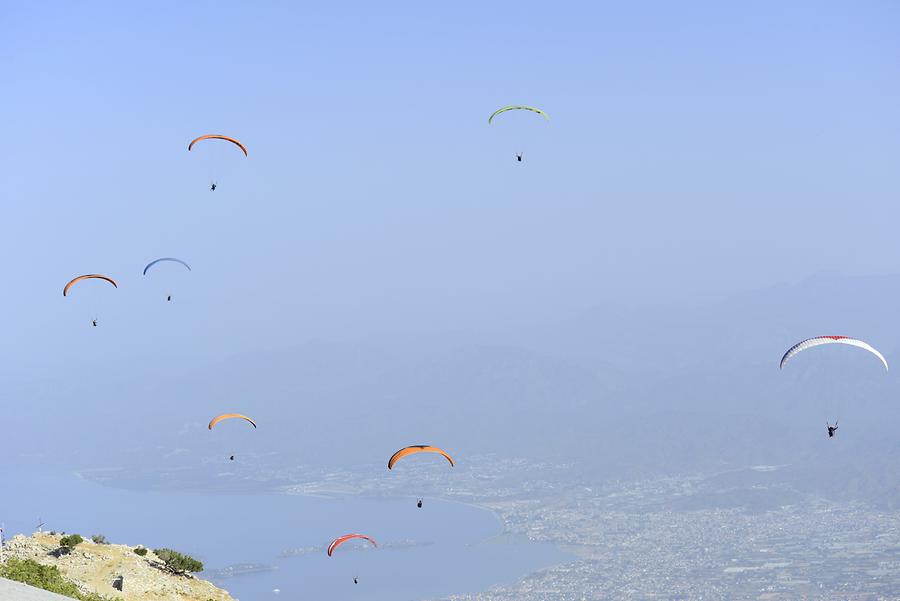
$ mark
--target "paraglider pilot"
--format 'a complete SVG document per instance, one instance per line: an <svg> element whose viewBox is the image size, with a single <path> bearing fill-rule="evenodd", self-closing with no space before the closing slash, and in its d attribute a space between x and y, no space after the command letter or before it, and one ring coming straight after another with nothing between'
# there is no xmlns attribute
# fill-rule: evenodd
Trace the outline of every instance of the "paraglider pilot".
<svg viewBox="0 0 900 601"><path fill-rule="evenodd" d="M215 191L217 187L217 185L216 183L212 183L210 189L211 191Z"/></svg>
<svg viewBox="0 0 900 601"><path fill-rule="evenodd" d="M98 325L98 320L96 319L92 319L92 326L95 327Z"/></svg>
<svg viewBox="0 0 900 601"><path fill-rule="evenodd" d="M516 157L518 162L522 162L523 158L523 153L516 153Z"/></svg>
<svg viewBox="0 0 900 601"><path fill-rule="evenodd" d="M838 422L837 419L834 426L830 426L830 425L827 421L826 424L828 435L829 438L834 437L835 433L838 428Z"/></svg>
<svg viewBox="0 0 900 601"><path fill-rule="evenodd" d="M421 498L420 497L417 501L417 507L420 508L423 506L423 499Z"/></svg>

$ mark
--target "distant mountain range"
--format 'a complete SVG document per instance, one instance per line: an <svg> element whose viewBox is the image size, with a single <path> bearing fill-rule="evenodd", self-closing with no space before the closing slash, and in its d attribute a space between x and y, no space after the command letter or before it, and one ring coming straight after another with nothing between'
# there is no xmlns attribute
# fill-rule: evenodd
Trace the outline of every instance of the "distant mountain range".
<svg viewBox="0 0 900 601"><path fill-rule="evenodd" d="M590 477L624 474L684 472L719 465L790 464L798 484L849 497L891 499L900 481L900 444L894 430L900 422L900 381L866 353L849 347L813 349L779 371L780 355L794 342L813 335L840 334L863 337L900 365L900 276L849 277L830 274L737 295L718 302L629 307L605 306L556 323L481 336L421 339L401 336L357 343L310 342L291 348L236 356L214 365L127 368L102 381L48 380L39 391L18 388L24 402L47 409L41 428L48 437L62 437L67 427L87 429L122 453L122 461L175 466L223 452L276 453L287 462L340 465L387 456L403 445L425 442L443 445L459 454L492 453L531 457L569 457L583 464ZM13 414L5 426L20 461L62 459L24 433L25 425ZM235 427L206 431L207 419L226 410L252 414L260 426L257 432ZM109 460L101 450L76 449L64 459L95 463ZM825 420L841 419L837 438L825 438Z"/></svg>

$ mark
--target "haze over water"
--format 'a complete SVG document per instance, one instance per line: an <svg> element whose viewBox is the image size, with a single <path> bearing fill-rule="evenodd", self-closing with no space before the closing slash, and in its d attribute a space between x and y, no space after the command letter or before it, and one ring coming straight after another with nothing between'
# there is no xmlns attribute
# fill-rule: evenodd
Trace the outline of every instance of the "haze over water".
<svg viewBox="0 0 900 601"><path fill-rule="evenodd" d="M530 572L572 558L549 545L518 543L497 539L503 527L491 512L458 503L429 499L420 511L412 498L377 499L349 497L311 497L294 495L166 493L123 490L102 486L70 474L5 472L4 483L17 493L3 499L6 532L32 532L39 518L46 522L43 530L78 532L85 536L101 532L113 543L155 548L172 546L205 562L205 576L241 600L267 598L277 588L282 599L332 598L337 599L392 599L422 596L434 597L479 590L519 578ZM346 544L330 558L325 553L326 544L338 534L364 531L381 544L379 550ZM274 569L223 577L217 570L241 564ZM352 579L356 575L361 582L354 586Z"/></svg>

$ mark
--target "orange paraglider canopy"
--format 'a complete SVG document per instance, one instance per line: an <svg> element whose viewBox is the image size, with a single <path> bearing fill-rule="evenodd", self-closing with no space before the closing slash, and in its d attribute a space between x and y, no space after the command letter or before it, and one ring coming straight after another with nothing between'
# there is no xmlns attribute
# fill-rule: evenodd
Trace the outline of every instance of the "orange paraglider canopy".
<svg viewBox="0 0 900 601"><path fill-rule="evenodd" d="M327 555L331 556L335 549L346 541L357 538L366 540L372 543L373 546L377 547L375 540L368 536L361 534L347 534L332 541L327 548Z"/></svg>
<svg viewBox="0 0 900 601"><path fill-rule="evenodd" d="M454 461L448 453L437 447L428 445L414 445L403 448L392 455L388 462L388 469L392 469L392 468L396 462L405 457L412 454L424 452L440 454L448 460L451 466L455 465Z"/></svg>
<svg viewBox="0 0 900 601"><path fill-rule="evenodd" d="M235 413L227 413L215 417L209 422L208 429L212 430L211 429L217 424L221 421L228 419L242 419L248 421L254 428L258 427L254 420L247 416L241 414Z"/></svg>
<svg viewBox="0 0 900 601"><path fill-rule="evenodd" d="M189 143L188 150L190 151L195 143L202 140L209 139L221 139L232 143L239 147L245 156L249 156L246 147L242 143L235 139L227 136L215 134L206 134L208 135L203 135L196 138Z"/></svg>
<svg viewBox="0 0 900 601"><path fill-rule="evenodd" d="M63 291L63 295L67 297L67 293L72 286L76 283L82 280L89 279L101 279L108 282L117 288L117 284L113 279L103 275L97 274L88 274L79 276L73 279L66 284Z"/></svg>

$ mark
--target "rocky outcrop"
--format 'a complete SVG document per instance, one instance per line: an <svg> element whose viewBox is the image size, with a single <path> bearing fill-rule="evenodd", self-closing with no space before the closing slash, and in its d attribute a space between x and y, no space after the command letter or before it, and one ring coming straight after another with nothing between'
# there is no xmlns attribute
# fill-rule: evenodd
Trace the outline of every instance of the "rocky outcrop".
<svg viewBox="0 0 900 601"><path fill-rule="evenodd" d="M128 601L235 601L228 593L206 581L190 576L178 576L158 568L162 563L151 550L143 557L134 553L134 547L111 544L96 544L86 540L67 553L58 554L60 536L43 533L36 533L30 537L19 535L6 542L3 549L4 558L15 557L21 559L30 559L42 564L56 566L65 578L75 583L81 590ZM113 585L121 581L121 590Z"/></svg>

